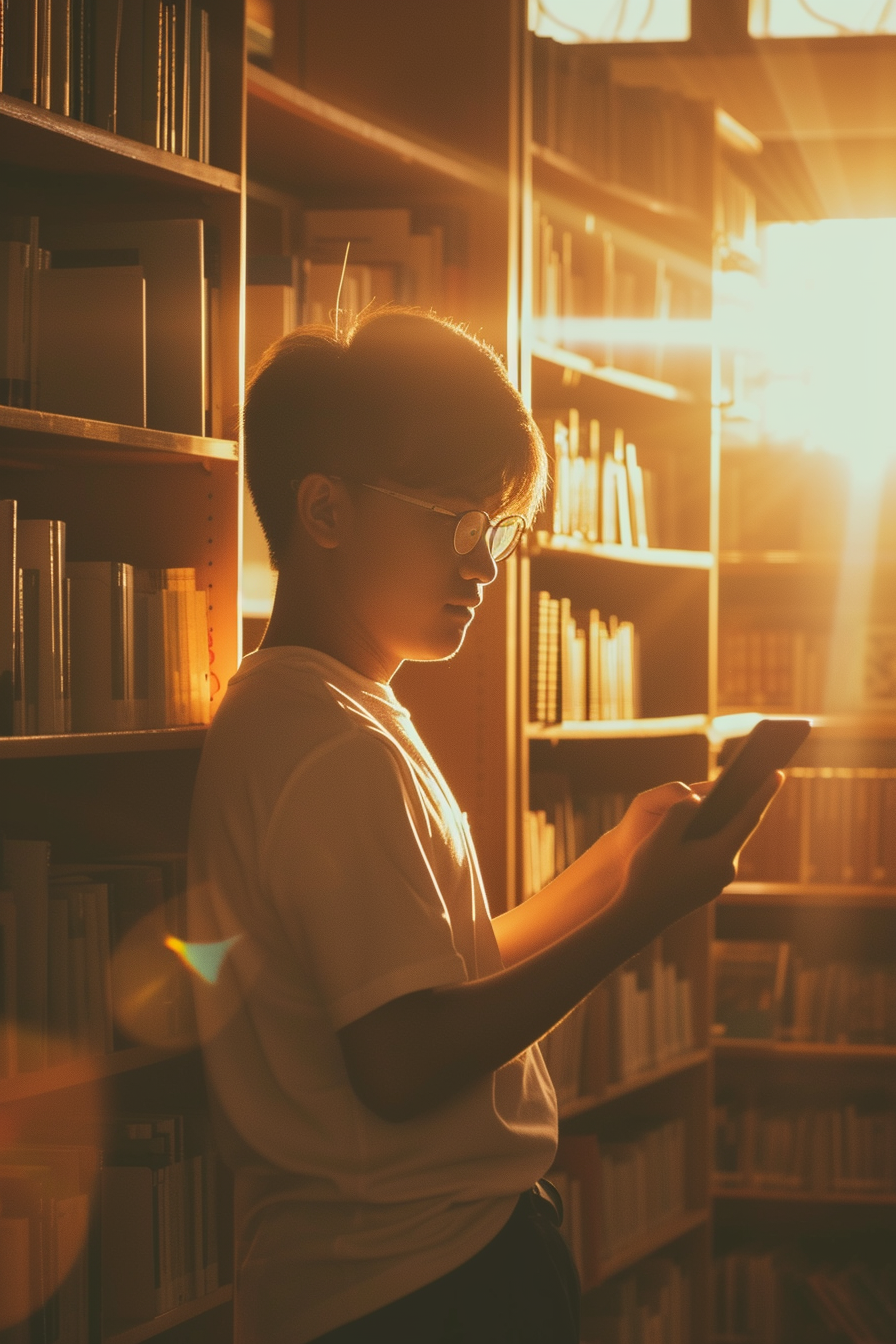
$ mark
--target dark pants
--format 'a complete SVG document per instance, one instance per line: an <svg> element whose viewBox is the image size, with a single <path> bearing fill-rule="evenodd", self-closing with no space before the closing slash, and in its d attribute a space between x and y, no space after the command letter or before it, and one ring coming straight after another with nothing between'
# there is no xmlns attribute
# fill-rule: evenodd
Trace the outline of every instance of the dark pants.
<svg viewBox="0 0 896 1344"><path fill-rule="evenodd" d="M535 1189L522 1195L510 1219L500 1233L475 1256L441 1278L368 1315L319 1337L315 1344L579 1344L579 1283L576 1269L559 1229L563 1208L552 1187L551 1198Z"/></svg>

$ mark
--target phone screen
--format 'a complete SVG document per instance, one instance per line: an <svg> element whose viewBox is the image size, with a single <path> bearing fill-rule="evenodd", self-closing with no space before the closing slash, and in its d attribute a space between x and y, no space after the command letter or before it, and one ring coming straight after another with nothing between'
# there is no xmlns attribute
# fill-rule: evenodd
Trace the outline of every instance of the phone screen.
<svg viewBox="0 0 896 1344"><path fill-rule="evenodd" d="M705 838L715 834L730 821L759 789L770 775L787 764L811 731L811 721L804 719L763 719L758 723L723 770L701 803L684 834L685 839Z"/></svg>

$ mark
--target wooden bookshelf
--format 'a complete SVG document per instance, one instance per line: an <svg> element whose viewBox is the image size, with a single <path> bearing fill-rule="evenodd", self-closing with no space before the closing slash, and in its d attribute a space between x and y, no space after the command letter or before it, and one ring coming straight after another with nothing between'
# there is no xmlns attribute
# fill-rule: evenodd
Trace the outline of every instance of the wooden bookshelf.
<svg viewBox="0 0 896 1344"><path fill-rule="evenodd" d="M146 729L127 732L74 733L0 738L0 760L12 761L48 757L84 756L146 752L198 751L202 747L206 730L204 726L196 725L180 728Z"/></svg>
<svg viewBox="0 0 896 1344"><path fill-rule="evenodd" d="M818 1206L859 1206L896 1207L896 1192L890 1193L835 1191L816 1191L788 1189L774 1189L758 1187L727 1187L722 1184L716 1184L713 1189L713 1198L719 1200L746 1201L774 1204L800 1204Z"/></svg>
<svg viewBox="0 0 896 1344"><path fill-rule="evenodd" d="M241 192L241 174L161 150L45 109L0 92L0 126L2 130L4 163L30 169L39 168L50 173L80 173L104 176L115 175L130 179L143 179L170 188L216 193L238 197Z"/></svg>
<svg viewBox="0 0 896 1344"><path fill-rule="evenodd" d="M84 1056L45 1069L15 1074L12 1078L0 1078L0 1105L54 1093L99 1082L176 1058L182 1052L146 1046L134 1046L103 1055Z"/></svg>
<svg viewBox="0 0 896 1344"><path fill-rule="evenodd" d="M239 446L237 440L208 438L93 420L25 408L0 406L0 464L14 466L45 463L64 463L70 459L150 464L164 460L173 463L205 458L232 461L238 458Z"/></svg>
<svg viewBox="0 0 896 1344"><path fill-rule="evenodd" d="M599 1267L597 1283L602 1284L650 1256L670 1246L675 1242L705 1226L709 1220L709 1209L693 1209L664 1221L614 1256L602 1261Z"/></svg>
<svg viewBox="0 0 896 1344"><path fill-rule="evenodd" d="M706 228L706 220L695 210L677 203L659 198L615 182L597 177L573 160L543 145L533 142L531 148L533 171L536 188L546 190L560 196L579 194L592 203L602 197L608 198L608 202L620 203L657 218L666 224L670 222L692 226L697 231Z"/></svg>
<svg viewBox="0 0 896 1344"><path fill-rule="evenodd" d="M240 443L237 430L242 394L244 227L244 0L209 0L211 164L160 150L7 95L0 95L0 194L5 214L37 219L40 247L53 247L53 231L61 226L124 221L202 220L213 300L206 314L206 434L171 432L32 409L0 406L0 496L18 501L19 517L64 520L67 558L120 560L143 567L191 567L208 593L216 705L239 659L239 575ZM47 841L52 862L89 862L130 855L181 854L185 849L191 789L206 730L204 726L136 731L56 734L0 738L0 772L5 838ZM144 1044L76 1058L35 1071L20 1071L0 1080L0 1129L8 1149L24 1120L42 1144L98 1143L93 1123L136 1110L183 1114L204 1108L204 1086L198 1053ZM169 1336L184 1344L208 1338L209 1323L222 1342L232 1333L229 1284L214 1293L112 1337L119 1344ZM229 1275L229 1190L219 1184L221 1270ZM91 1273L90 1318L99 1320L101 1287ZM91 1192L93 1222L99 1211L99 1190Z"/></svg>
<svg viewBox="0 0 896 1344"><path fill-rule="evenodd" d="M231 1302L233 1297L233 1286L228 1284L200 1298L182 1305L153 1319L112 1334L104 1335L102 1344L141 1344L146 1341L204 1315Z"/></svg>
<svg viewBox="0 0 896 1344"><path fill-rule="evenodd" d="M896 1064L896 1045L844 1044L821 1042L797 1042L715 1038L714 1047L718 1059L735 1061L790 1062L794 1063L845 1064L849 1063L891 1065Z"/></svg>
<svg viewBox="0 0 896 1344"><path fill-rule="evenodd" d="M655 739L675 737L705 736L708 723L707 716L698 714L627 720L570 722L553 724L525 724L525 735L529 740L568 741L592 741L627 739Z"/></svg>
<svg viewBox="0 0 896 1344"><path fill-rule="evenodd" d="M560 1122L570 1121L589 1114L601 1107L643 1089L705 1064L710 1060L709 1049L695 1049L670 1058L660 1065L637 1073L621 1081L608 1084L599 1096L584 1096L560 1106Z"/></svg>
<svg viewBox="0 0 896 1344"><path fill-rule="evenodd" d="M883 908L896 908L896 888L881 885L809 884L778 882L736 882L729 885L719 898L719 903L726 905L754 905L760 907L802 906L807 907L840 907L860 909Z"/></svg>
<svg viewBox="0 0 896 1344"><path fill-rule="evenodd" d="M695 401L694 394L688 389L667 382L611 365L597 365L586 355L540 341L534 341L532 345L532 358L623 390L666 402L690 405Z"/></svg>
<svg viewBox="0 0 896 1344"><path fill-rule="evenodd" d="M614 544L592 543L580 538L539 531L527 536L526 550L529 555L536 555L557 553L588 557L620 564L647 565L663 568L710 570L715 562L711 552L668 549L657 547L632 547Z"/></svg>

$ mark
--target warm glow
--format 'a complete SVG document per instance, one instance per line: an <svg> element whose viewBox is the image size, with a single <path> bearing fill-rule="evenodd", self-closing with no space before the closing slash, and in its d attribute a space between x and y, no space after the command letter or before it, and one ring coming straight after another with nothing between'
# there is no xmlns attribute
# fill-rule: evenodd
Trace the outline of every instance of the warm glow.
<svg viewBox="0 0 896 1344"><path fill-rule="evenodd" d="M593 42L683 41L690 38L690 0L529 0L529 28L538 35L566 43Z"/></svg>
<svg viewBox="0 0 896 1344"><path fill-rule="evenodd" d="M864 34L896 33L896 7L891 0L750 0L749 29L751 37L839 37Z"/></svg>
<svg viewBox="0 0 896 1344"><path fill-rule="evenodd" d="M896 448L896 410L893 393L896 382L896 220L834 220L803 224L775 224L765 229L765 281L761 294L755 336L760 340L765 386L759 390L766 442L801 442L806 449L820 449L844 455L856 471L877 475Z"/></svg>

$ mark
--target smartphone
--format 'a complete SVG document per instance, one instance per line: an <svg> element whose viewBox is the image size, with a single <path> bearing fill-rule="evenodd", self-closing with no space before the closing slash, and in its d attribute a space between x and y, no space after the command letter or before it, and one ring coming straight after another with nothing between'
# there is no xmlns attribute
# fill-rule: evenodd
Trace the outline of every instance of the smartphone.
<svg viewBox="0 0 896 1344"><path fill-rule="evenodd" d="M684 839L706 838L717 833L732 819L758 790L772 773L786 765L809 734L812 725L809 720L795 719L763 719L758 722L723 770L701 802L684 834Z"/></svg>

